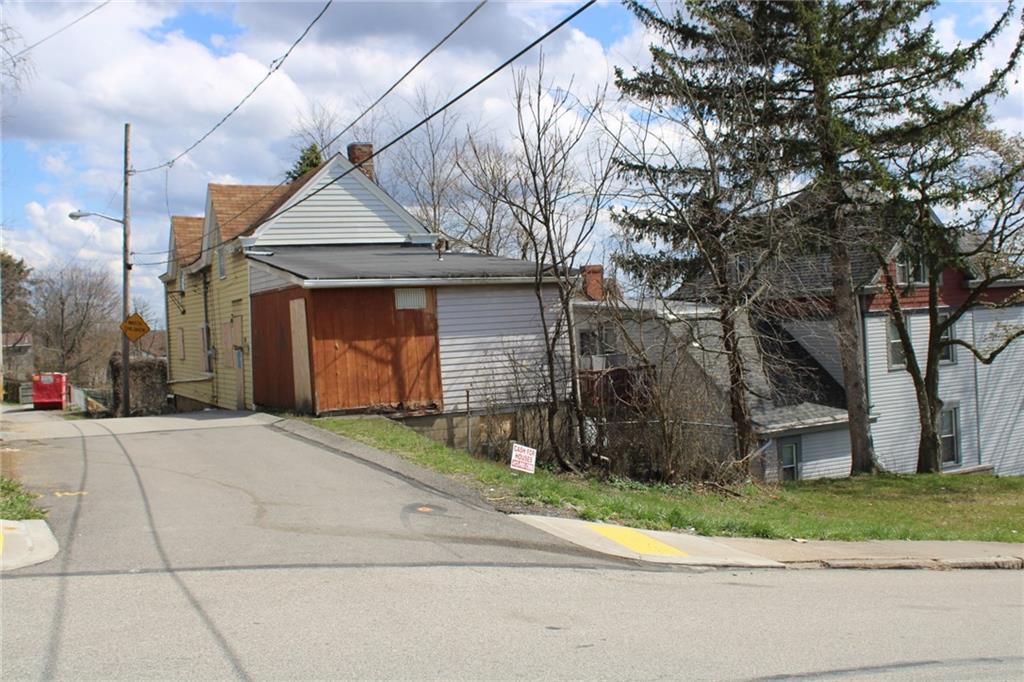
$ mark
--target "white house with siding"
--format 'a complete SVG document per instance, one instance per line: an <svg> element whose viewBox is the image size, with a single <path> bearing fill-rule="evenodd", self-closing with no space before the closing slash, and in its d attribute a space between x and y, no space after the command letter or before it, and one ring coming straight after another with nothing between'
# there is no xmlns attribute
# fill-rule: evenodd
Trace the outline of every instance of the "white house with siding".
<svg viewBox="0 0 1024 682"><path fill-rule="evenodd" d="M950 346L939 368L939 398L944 402L940 432L943 448L941 467L947 472L991 469L996 475L1024 475L1024 338L1018 338L990 364L981 364L967 348ZM865 249L853 249L855 283L859 292L868 399L871 411L871 436L878 461L885 470L906 474L916 472L919 437L918 407L912 380L902 361L902 348L892 323L876 257ZM968 309L952 328L953 337L965 340L985 354L996 348L1007 335L1024 327L1024 304L1010 305L1012 296L1024 287L1020 280L1007 280L992 288L976 306ZM833 319L815 313L807 317L794 316L783 320L783 327L842 385L843 378ZM926 288L909 286L901 280L910 270L903 266L898 270L899 248L894 248L890 269L901 282L900 305L907 318L911 339L919 359L926 355L929 330ZM805 263L793 263L788 273L798 278L787 289L818 297L817 311L831 293L827 263L810 259ZM951 268L942 273L939 311L956 308L967 296L970 274Z"/></svg>

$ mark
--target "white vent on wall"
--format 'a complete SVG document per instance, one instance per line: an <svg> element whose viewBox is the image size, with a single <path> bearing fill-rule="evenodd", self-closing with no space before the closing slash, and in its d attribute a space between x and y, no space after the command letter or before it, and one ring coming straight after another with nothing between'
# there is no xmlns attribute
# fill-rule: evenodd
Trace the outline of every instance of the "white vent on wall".
<svg viewBox="0 0 1024 682"><path fill-rule="evenodd" d="M395 306L396 310L409 309L426 309L426 288L395 288Z"/></svg>

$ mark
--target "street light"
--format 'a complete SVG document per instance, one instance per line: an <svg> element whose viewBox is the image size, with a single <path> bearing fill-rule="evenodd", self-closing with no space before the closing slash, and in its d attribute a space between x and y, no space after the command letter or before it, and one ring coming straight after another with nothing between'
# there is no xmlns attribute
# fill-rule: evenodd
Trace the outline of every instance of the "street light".
<svg viewBox="0 0 1024 682"><path fill-rule="evenodd" d="M122 311L122 320L127 321L130 311L130 272L132 265L130 261L131 245L130 197L130 177L132 173L130 163L130 124L126 123L124 133L124 166L123 217L119 219L100 213L76 210L69 213L69 219L78 220L84 217L93 216L121 224L123 229L123 252L122 256L123 276ZM130 416L130 377L129 340L122 330L121 409L121 416L126 417Z"/></svg>
<svg viewBox="0 0 1024 682"><path fill-rule="evenodd" d="M124 225L124 220L99 213L76 210L68 214L68 217L75 221L85 217L91 217L89 216L98 217Z"/></svg>

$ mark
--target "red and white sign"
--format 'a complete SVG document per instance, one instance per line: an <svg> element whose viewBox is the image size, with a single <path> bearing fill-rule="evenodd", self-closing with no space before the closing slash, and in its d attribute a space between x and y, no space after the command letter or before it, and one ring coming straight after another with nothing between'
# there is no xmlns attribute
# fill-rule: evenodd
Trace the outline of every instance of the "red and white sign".
<svg viewBox="0 0 1024 682"><path fill-rule="evenodd" d="M537 450L517 443L513 443L510 467L514 470L516 470L531 474L535 472Z"/></svg>

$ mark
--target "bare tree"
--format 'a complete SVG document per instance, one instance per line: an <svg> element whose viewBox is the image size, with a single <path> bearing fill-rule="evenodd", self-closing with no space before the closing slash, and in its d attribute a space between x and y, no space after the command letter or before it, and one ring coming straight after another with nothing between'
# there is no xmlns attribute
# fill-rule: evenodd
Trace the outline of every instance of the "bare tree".
<svg viewBox="0 0 1024 682"><path fill-rule="evenodd" d="M36 342L41 348L40 363L44 369L70 373L73 380L89 382L97 380L97 372L102 370L109 355L115 348L119 333L117 328L120 296L111 274L101 266L72 265L59 269L42 272L35 284L33 294L33 307L37 318L34 329Z"/></svg>
<svg viewBox="0 0 1024 682"><path fill-rule="evenodd" d="M337 138L345 123L339 110L331 104L323 100L313 99L310 103L308 111L298 113L291 133L295 141L293 146L296 152L301 153L314 144L325 159L332 157L336 151L340 150L341 142Z"/></svg>
<svg viewBox="0 0 1024 682"><path fill-rule="evenodd" d="M453 205L461 190L462 177L456 160L460 143L457 131L460 126L460 115L455 109L447 109L390 149L395 192L400 196L407 195L412 214L433 232L453 238L450 232L462 231L451 224L456 217ZM419 87L416 91L408 112L416 119L424 118L436 110L447 99L438 93L432 93L425 87ZM397 130L403 126L396 118L392 123Z"/></svg>
<svg viewBox="0 0 1024 682"><path fill-rule="evenodd" d="M507 192L513 176L514 158L512 153L502 148L496 140L482 140L470 133L455 158L463 180L457 185L451 209L455 217L446 234L455 244L480 253L525 259L529 256L530 242L517 227L507 203L501 199Z"/></svg>
<svg viewBox="0 0 1024 682"><path fill-rule="evenodd" d="M513 97L516 113L516 130L511 153L514 160L512 175L498 197L507 207L527 246L526 254L536 262L534 288L545 336L548 393L547 420L549 447L562 468L576 470L578 460L565 451L556 436L559 410L565 399L564 385L568 378L575 448L586 449L586 418L581 405L576 332L573 320L573 302L579 287L574 267L578 256L586 250L601 215L612 199L613 156L618 144L615 138L599 137L595 121L603 106L605 92L598 91L589 105L580 106L570 92L571 88L555 89L545 77L543 56L532 80L521 70L514 77Z"/></svg>
<svg viewBox="0 0 1024 682"><path fill-rule="evenodd" d="M940 430L943 402L939 396L940 364L960 347L966 349L979 362L990 365L1013 343L1024 336L1024 326L1011 321L1001 325L991 334L976 341L954 335L955 324L974 309L1001 310L1024 303L1024 290L999 288L1001 284L1024 280L1024 137L1009 137L977 126L950 130L941 138L914 145L905 159L893 165L900 177L897 186L909 188L908 194L894 197L891 203L902 208L897 224L907 226L901 237L904 277L897 276L888 251L877 250L891 319L898 334L907 370L912 379L918 406L920 434L917 469L918 473L940 472L943 458ZM923 356L917 352L911 338L909 317L902 302L905 294L920 286L927 292L927 342ZM957 297L943 296L943 288L953 286L961 277L964 291Z"/></svg>

